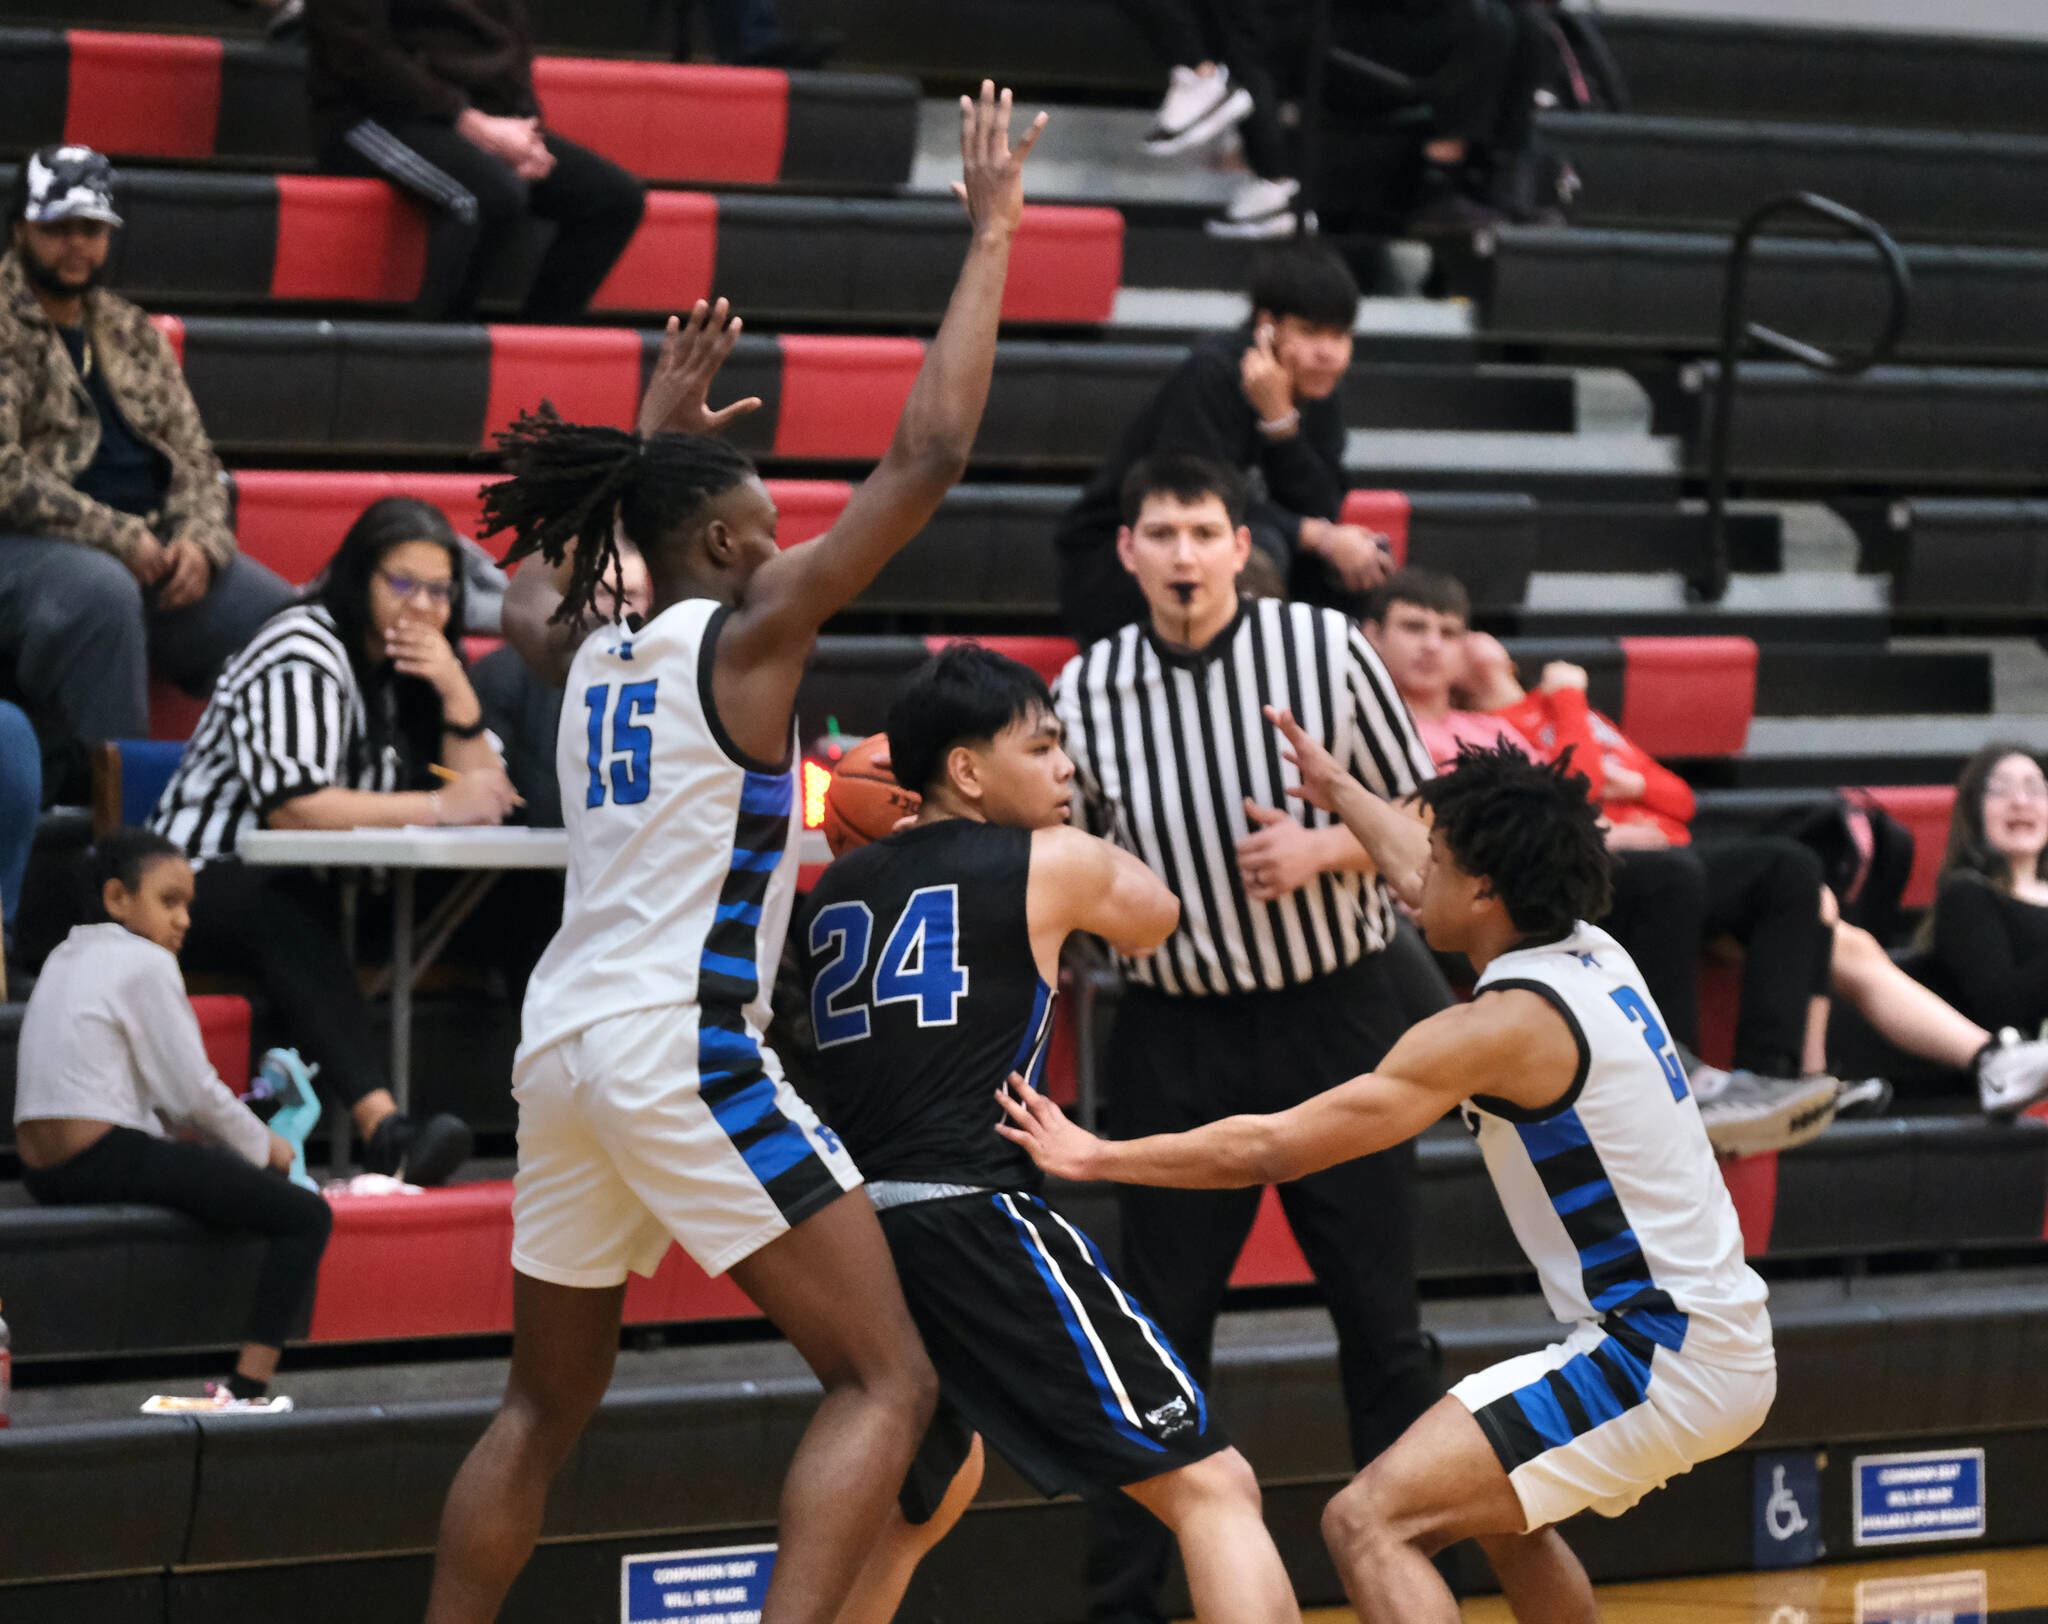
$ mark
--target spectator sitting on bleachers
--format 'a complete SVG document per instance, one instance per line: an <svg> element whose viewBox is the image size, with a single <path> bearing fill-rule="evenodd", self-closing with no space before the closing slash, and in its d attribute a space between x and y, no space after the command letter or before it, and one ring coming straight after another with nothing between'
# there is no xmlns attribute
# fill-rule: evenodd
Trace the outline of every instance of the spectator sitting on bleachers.
<svg viewBox="0 0 2048 1624"><path fill-rule="evenodd" d="M220 469L172 348L139 308L100 287L118 218L108 161L88 147L43 148L20 167L8 211L10 243L0 258L0 671L37 722L51 766L46 787L58 797L83 799L86 745L148 733L147 680L151 664L192 693L205 693L229 656L292 596L288 584L237 551Z"/></svg>
<svg viewBox="0 0 2048 1624"><path fill-rule="evenodd" d="M0 1003L7 1000L6 960L13 954L13 926L38 819L41 797L41 761L38 743L27 717L18 707L0 700Z"/></svg>
<svg viewBox="0 0 2048 1624"><path fill-rule="evenodd" d="M2042 874L2044 848L2048 850L2048 782L2038 759L2022 745L1994 742L1973 756L1960 775L1929 934L1934 970L1942 987L1963 1011L1989 1029L2048 1035L2048 878Z"/></svg>
<svg viewBox="0 0 2048 1624"><path fill-rule="evenodd" d="M1870 933L1841 919L1835 896L1822 884L1818 888L1828 990L1848 1001L1874 1029L1899 1050L1975 1078L1980 1106L1991 1114L2010 1115L2048 1093L2048 1044L1997 1036L1902 969ZM1690 840L1691 792L1670 771L1639 750L1611 721L1586 704L1586 672L1562 661L1546 666L1538 692L1525 692L1515 675L1512 660L1497 639L1477 633L1467 636L1460 688L1470 703L1516 725L1548 760L1569 747L1600 773L1593 792L1610 820L1652 818L1678 849ZM1809 1076L1827 1072L1828 998L1817 994L1809 1005L1801 1069ZM1713 887L1728 869L1724 849L1746 846L1749 840L1698 841L1708 885L1708 922L1701 935L1709 942L1719 932ZM1889 1098L1889 1087L1855 1083L1838 1095L1838 1108L1881 1109ZM1642 912L1630 930L1637 939L1669 929L1673 921ZM1667 782L1683 792L1686 811L1680 817L1676 793L1657 794ZM2038 810L2048 824L2048 792ZM1633 793L1635 779L1645 780L1646 791ZM1751 981L1745 972L1744 999L1750 995Z"/></svg>
<svg viewBox="0 0 2048 1624"><path fill-rule="evenodd" d="M198 904L187 959L193 968L254 977L329 1091L351 1109L370 1169L429 1185L444 1181L469 1154L470 1130L450 1114L419 1124L399 1114L371 1035L369 1012L340 941L332 891L308 873L245 864L235 858L237 837L256 828L336 829L422 825L496 825L510 810L514 796L449 626L462 624L461 547L440 510L408 497L386 497L364 510L307 598L273 618L224 672L152 820L198 870ZM458 775L443 786L432 775L437 763Z"/></svg>
<svg viewBox="0 0 2048 1624"><path fill-rule="evenodd" d="M309 88L319 162L330 172L381 177L410 193L431 211L427 264L414 310L423 320L468 320L529 214L554 222L555 235L525 295L521 314L534 321L568 321L582 314L633 236L645 206L644 188L629 172L545 127L532 76L533 39L523 0L308 0Z"/></svg>
<svg viewBox="0 0 2048 1624"><path fill-rule="evenodd" d="M177 965L194 897L194 873L178 848L149 831L121 829L105 837L90 855L90 874L99 921L79 926L50 954L29 1000L20 1032L15 1124L26 1189L47 1205L138 1203L173 1208L218 1229L252 1231L266 1240L243 1346L231 1377L215 1395L225 1402L264 1398L287 1336L310 1301L333 1219L325 1200L288 1179L295 1150L237 1099L210 1065Z"/></svg>
<svg viewBox="0 0 2048 1624"><path fill-rule="evenodd" d="M1252 317L1246 328L1203 339L1138 415L1061 523L1057 535L1061 619L1069 634L1084 645L1146 616L1148 607L1117 553L1125 477L1140 460L1161 452L1181 452L1246 473L1256 494L1248 517L1254 546L1243 584L1262 595L1286 596L1358 614L1368 591L1393 567L1385 537L1336 521L1346 492L1343 413L1337 394L1351 362L1359 292L1349 268L1334 250L1321 245L1272 251L1255 264L1251 286Z"/></svg>

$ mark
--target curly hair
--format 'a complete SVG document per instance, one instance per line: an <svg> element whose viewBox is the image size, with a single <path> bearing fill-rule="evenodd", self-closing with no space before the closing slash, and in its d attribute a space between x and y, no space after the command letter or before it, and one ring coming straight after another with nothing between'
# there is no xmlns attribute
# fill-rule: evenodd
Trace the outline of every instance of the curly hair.
<svg viewBox="0 0 2048 1624"><path fill-rule="evenodd" d="M755 475L753 461L722 441L706 435L664 433L646 436L625 430L564 422L545 401L538 412L523 415L497 438L511 477L486 488L483 533L514 532L504 560L508 565L536 553L553 566L570 557L570 577L556 619L572 619L589 611L607 575L623 599L623 580L615 536L621 525L629 539L645 548L699 512L706 503Z"/></svg>
<svg viewBox="0 0 2048 1624"><path fill-rule="evenodd" d="M1461 871L1486 880L1519 932L1549 940L1569 933L1578 920L1598 921L1611 907L1611 865L1586 777L1572 770L1569 748L1552 764L1537 763L1508 743L1483 748L1463 745L1451 769L1420 787L1417 797L1433 811L1435 826Z"/></svg>

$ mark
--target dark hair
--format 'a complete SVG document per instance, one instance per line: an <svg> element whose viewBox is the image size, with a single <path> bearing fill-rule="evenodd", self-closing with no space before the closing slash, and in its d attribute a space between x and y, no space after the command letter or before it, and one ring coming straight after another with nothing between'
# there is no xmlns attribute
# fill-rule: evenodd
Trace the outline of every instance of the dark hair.
<svg viewBox="0 0 2048 1624"><path fill-rule="evenodd" d="M2014 755L2039 763L2040 758L2023 743L1994 740L1968 759L1957 781L1955 799L1940 875L1941 884L1958 877L1970 877L1989 882L2002 891L2010 887L2010 865L1991 845L1985 831L1983 806L1989 777L1999 762ZM2042 863L2037 858L2036 872L2039 877Z"/></svg>
<svg viewBox="0 0 2048 1624"><path fill-rule="evenodd" d="M103 900L107 881L118 881L125 890L133 892L140 888L145 871L152 863L164 859L188 860L186 851L162 835L148 828L122 826L115 828L94 842L84 855L85 902L86 916L90 922L110 922Z"/></svg>
<svg viewBox="0 0 2048 1624"><path fill-rule="evenodd" d="M1266 252L1254 262L1249 293L1255 314L1262 311L1276 319L1292 315L1315 326L1336 327L1349 332L1355 324L1361 296L1356 280L1343 257L1326 245L1286 247Z"/></svg>
<svg viewBox="0 0 2048 1624"><path fill-rule="evenodd" d="M1243 475L1226 464L1186 452L1158 452L1140 459L1128 471L1119 490L1123 523L1134 526L1146 500L1156 494L1168 494L1185 504L1195 504L1212 495L1222 501L1233 528L1243 524L1248 499Z"/></svg>
<svg viewBox="0 0 2048 1624"><path fill-rule="evenodd" d="M1470 600L1467 591L1457 578L1447 573L1411 566L1396 571L1376 588L1368 601L1365 618L1382 623L1394 604L1406 602L1437 613L1454 615L1470 623Z"/></svg>
<svg viewBox="0 0 2048 1624"><path fill-rule="evenodd" d="M1549 940L1566 935L1577 920L1598 921L1611 906L1611 864L1585 776L1571 770L1569 748L1553 764L1538 764L1514 746L1503 743L1486 748L1464 745L1450 770L1420 786L1418 796L1434 813L1434 826L1462 871L1485 879L1523 935Z"/></svg>
<svg viewBox="0 0 2048 1624"><path fill-rule="evenodd" d="M405 788L423 779L425 764L439 758L443 718L440 697L426 680L398 675L386 662L372 667L367 653L372 579L389 553L403 544L423 542L440 547L448 557L451 574L450 612L445 636L462 662L461 636L466 614L464 551L445 515L431 503L407 496L388 496L372 502L357 517L318 580L309 589L304 600L325 610L332 619L363 696L366 727L365 749L375 752L395 745L407 767Z"/></svg>
<svg viewBox="0 0 2048 1624"><path fill-rule="evenodd" d="M1049 689L1037 672L1015 660L970 641L950 646L920 668L891 706L886 725L892 771L900 786L921 793L942 776L948 754L956 745L989 742L1011 724L1054 707Z"/></svg>
<svg viewBox="0 0 2048 1624"><path fill-rule="evenodd" d="M610 574L621 600L624 595L614 532L617 526L646 554L675 527L689 521L707 502L755 475L753 461L720 439L704 435L663 433L647 436L623 430L563 422L545 402L538 413L524 414L498 439L512 477L487 488L483 511L485 536L511 529L514 538L504 557L507 564L536 553L553 566L574 552L569 581L556 619L573 619L590 609L600 583Z"/></svg>

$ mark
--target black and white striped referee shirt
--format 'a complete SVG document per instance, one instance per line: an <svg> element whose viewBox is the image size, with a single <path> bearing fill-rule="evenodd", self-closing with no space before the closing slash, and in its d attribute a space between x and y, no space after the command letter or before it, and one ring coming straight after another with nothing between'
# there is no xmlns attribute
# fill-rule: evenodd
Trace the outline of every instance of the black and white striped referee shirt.
<svg viewBox="0 0 2048 1624"><path fill-rule="evenodd" d="M223 671L203 715L152 817L152 827L182 848L195 864L233 854L237 839L285 800L333 786L386 793L400 788L401 761L395 748L374 749L369 742L364 697L331 616L318 605L296 605L272 617Z"/></svg>
<svg viewBox="0 0 2048 1624"><path fill-rule="evenodd" d="M1164 647L1147 623L1132 624L1081 652L1061 673L1054 692L1089 827L1139 856L1182 899L1181 921L1173 937L1152 957L1121 962L1129 979L1171 995L1206 995L1278 990L1328 975L1389 944L1394 923L1391 900L1377 877L1325 872L1289 897L1261 904L1246 896L1234 848L1252 830L1242 800L1291 810L1311 827L1328 827L1335 817L1285 797L1285 788L1299 781L1261 707L1286 708L1371 790L1395 799L1434 775L1430 759L1390 678L1359 630L1337 611L1270 599L1244 600L1234 621L1198 654Z"/></svg>

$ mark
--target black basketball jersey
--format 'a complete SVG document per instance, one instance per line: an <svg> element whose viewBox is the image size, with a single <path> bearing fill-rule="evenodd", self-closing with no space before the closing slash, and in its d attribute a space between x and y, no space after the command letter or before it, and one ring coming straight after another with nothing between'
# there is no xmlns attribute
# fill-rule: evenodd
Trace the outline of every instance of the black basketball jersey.
<svg viewBox="0 0 2048 1624"><path fill-rule="evenodd" d="M1053 993L1039 976L1029 936L1027 906L1031 832L951 818L909 829L839 858L817 882L799 924L797 936L817 1045L825 1120L845 1143L865 1177L1035 1190L1042 1179L1027 1153L996 1133L995 1091L1012 1069L1038 1081L1051 1025Z"/></svg>

